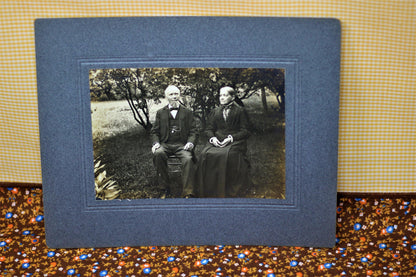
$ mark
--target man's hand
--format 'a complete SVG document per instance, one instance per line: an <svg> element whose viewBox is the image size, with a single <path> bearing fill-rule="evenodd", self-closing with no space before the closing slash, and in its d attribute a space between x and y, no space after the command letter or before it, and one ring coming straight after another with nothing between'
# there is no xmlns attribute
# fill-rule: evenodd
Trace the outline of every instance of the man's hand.
<svg viewBox="0 0 416 277"><path fill-rule="evenodd" d="M161 145L159 143L155 143L152 147L152 150L151 148L153 155L157 149L160 148Z"/></svg>
<svg viewBox="0 0 416 277"><path fill-rule="evenodd" d="M188 151L192 151L193 147L194 149L194 144L190 142L189 142L185 144L184 149L184 150Z"/></svg>

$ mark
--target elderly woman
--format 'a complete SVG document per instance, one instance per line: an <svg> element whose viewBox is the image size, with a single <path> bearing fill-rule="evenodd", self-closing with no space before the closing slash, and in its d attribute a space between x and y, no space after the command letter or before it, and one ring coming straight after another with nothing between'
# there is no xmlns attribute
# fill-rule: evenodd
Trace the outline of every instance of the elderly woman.
<svg viewBox="0 0 416 277"><path fill-rule="evenodd" d="M220 89L220 107L215 108L211 113L208 120L206 130L209 140L202 152L198 163L197 176L200 197L238 197L240 191L248 186L250 182L249 173L250 166L246 155L247 149L247 139L249 135L248 128L248 119L247 114L243 108L234 102L235 96L235 90L230 87L224 87Z"/></svg>

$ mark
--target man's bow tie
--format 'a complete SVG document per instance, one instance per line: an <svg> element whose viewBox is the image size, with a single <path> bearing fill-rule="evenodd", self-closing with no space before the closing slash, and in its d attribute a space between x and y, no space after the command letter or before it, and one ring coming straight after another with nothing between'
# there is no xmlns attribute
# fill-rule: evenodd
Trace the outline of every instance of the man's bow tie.
<svg viewBox="0 0 416 277"><path fill-rule="evenodd" d="M177 108L173 107L172 107L168 109L171 111L174 110L179 110L178 106Z"/></svg>

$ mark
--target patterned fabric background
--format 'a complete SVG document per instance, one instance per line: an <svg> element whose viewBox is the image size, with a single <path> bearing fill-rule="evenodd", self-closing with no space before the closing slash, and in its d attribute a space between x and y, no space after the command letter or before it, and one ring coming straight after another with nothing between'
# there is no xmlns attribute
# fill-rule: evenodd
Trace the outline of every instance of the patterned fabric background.
<svg viewBox="0 0 416 277"><path fill-rule="evenodd" d="M284 276L416 276L416 215L416 199L374 197L366 198L340 197L337 209L337 236L335 248L314 248L270 246L219 245L187 246L139 247L123 246L114 248L52 249L46 247L41 189L9 188L0 187L0 277L13 276L144 276L265 276L269 277Z"/></svg>
<svg viewBox="0 0 416 277"><path fill-rule="evenodd" d="M90 0L86 1L52 0L35 1L1 0L0 5L1 22L0 37L0 121L0 182L42 183L41 176L37 106L35 59L33 21L37 18L67 17L154 16L190 15L195 16L284 16L307 17L334 17L341 20L343 29L342 42L342 55L338 192L408 192L416 190L416 93L415 63L416 41L416 1L412 0L321 0L277 1L273 0L223 1L198 1L194 0L172 1L165 0L161 1L146 0L140 1L106 1Z"/></svg>

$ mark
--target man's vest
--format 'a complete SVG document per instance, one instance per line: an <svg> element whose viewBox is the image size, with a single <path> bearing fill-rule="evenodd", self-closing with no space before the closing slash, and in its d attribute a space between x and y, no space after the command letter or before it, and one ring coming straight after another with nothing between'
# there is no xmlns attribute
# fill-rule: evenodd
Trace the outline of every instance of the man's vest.
<svg viewBox="0 0 416 277"><path fill-rule="evenodd" d="M177 114L176 113L176 118L172 118L174 117L169 113L169 132L168 143L180 143L181 141L181 132L179 119L179 110Z"/></svg>

